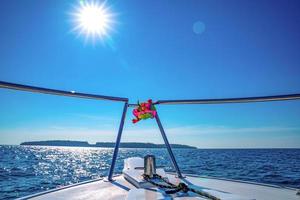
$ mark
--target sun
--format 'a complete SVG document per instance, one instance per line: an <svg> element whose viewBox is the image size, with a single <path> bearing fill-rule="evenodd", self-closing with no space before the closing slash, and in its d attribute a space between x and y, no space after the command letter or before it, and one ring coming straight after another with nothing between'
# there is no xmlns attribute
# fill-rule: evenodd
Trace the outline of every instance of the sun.
<svg viewBox="0 0 300 200"><path fill-rule="evenodd" d="M101 3L97 1L82 1L74 11L72 14L74 18L74 26L73 30L75 30L80 35L84 35L87 40L92 39L94 42L97 38L102 40L107 37L108 37L112 30L113 24L115 23L114 19L114 15L110 10L105 4L106 3Z"/></svg>

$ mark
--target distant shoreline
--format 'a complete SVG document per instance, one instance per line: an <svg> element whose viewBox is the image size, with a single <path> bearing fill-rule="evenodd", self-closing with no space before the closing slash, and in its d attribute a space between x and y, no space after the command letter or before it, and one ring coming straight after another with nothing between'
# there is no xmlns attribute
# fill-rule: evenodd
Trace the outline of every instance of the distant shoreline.
<svg viewBox="0 0 300 200"><path fill-rule="evenodd" d="M84 141L79 141L59 140L51 140L47 141L35 141L23 142L19 145L36 146L54 146L75 147L91 147L110 148L114 148L116 143L112 142L98 142L95 144L89 144L88 142ZM164 144L145 143L133 142L123 142L125 143L120 143L120 148L165 148ZM197 147L187 145L179 144L171 144L172 149L173 148L188 149L197 149Z"/></svg>
<svg viewBox="0 0 300 200"><path fill-rule="evenodd" d="M223 147L218 148L216 147L196 147L191 149L206 150L300 150L300 147L230 147L232 148L225 147L227 148ZM50 146L48 145L28 145L24 144L20 143L22 144L0 144L0 148L2 146ZM53 147L75 147L73 146L57 146L53 145ZM112 147L95 147L97 148L114 148L114 146ZM164 143L163 145L162 143L163 147L160 148L165 148ZM89 147L93 147L95 146L86 146ZM119 147L122 148L127 148L125 147ZM150 146L149 148L151 148ZM189 147L188 149L190 149Z"/></svg>

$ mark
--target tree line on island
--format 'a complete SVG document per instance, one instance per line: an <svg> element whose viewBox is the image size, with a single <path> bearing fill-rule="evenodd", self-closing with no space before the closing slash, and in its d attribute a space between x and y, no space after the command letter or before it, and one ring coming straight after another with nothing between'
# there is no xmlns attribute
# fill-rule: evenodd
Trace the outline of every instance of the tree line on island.
<svg viewBox="0 0 300 200"><path fill-rule="evenodd" d="M58 146L77 147L91 147L110 148L114 148L115 144L116 143L110 142L98 142L95 144L89 144L88 142L84 141L80 141L60 140L49 140L47 141L36 141L24 142L19 145L23 145L40 146ZM144 143L137 142L121 142L120 144L120 148L164 148L165 144ZM183 148L196 149L196 147L180 144L170 144L172 148Z"/></svg>

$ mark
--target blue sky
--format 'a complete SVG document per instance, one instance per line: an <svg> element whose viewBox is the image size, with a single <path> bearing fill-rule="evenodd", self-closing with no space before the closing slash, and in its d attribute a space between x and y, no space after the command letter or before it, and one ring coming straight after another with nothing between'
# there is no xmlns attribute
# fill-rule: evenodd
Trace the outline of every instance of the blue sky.
<svg viewBox="0 0 300 200"><path fill-rule="evenodd" d="M70 14L80 1L63 1L59 0L43 1L31 0L23 1L12 0L0 2L0 80L44 87L116 96L127 97L134 103L138 100L148 100L198 98L216 98L300 93L300 34L300 2L296 0L286 1L282 0L238 1L193 0L155 1L132 0L120 1L107 1L107 5L115 15L114 31L110 32L110 40L93 43L71 31L74 25ZM220 105L202 105L158 106L159 113L171 142L188 144L206 148L281 147L300 147L300 101L295 101L264 103ZM17 144L24 141L54 139L86 140L92 143L99 141L114 141L123 105L115 102L103 102L12 91L0 89L0 144ZM154 120L144 121L135 125L131 124L131 109L129 109L122 141L135 141L163 143ZM200 23L200 31L195 30Z"/></svg>

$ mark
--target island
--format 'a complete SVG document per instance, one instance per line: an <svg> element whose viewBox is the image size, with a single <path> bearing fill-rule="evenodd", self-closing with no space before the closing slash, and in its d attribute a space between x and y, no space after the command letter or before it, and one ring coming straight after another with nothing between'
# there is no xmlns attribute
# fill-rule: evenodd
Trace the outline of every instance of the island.
<svg viewBox="0 0 300 200"><path fill-rule="evenodd" d="M91 147L110 148L114 148L115 144L116 143L110 142L98 142L95 144L89 144L88 142L84 141L80 141L60 140L50 140L46 141L36 141L24 142L19 145L43 146L57 146L78 147ZM165 148L164 144L145 143L133 142L123 142L125 143L120 143L120 148ZM196 147L187 145L179 144L171 144L172 149L173 148L190 149L197 149Z"/></svg>

